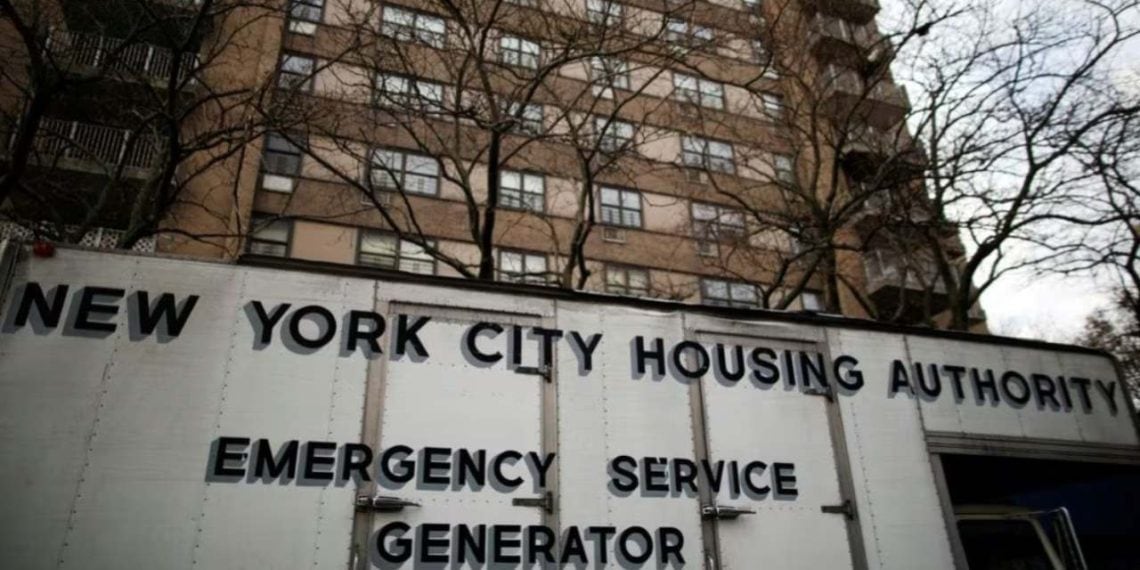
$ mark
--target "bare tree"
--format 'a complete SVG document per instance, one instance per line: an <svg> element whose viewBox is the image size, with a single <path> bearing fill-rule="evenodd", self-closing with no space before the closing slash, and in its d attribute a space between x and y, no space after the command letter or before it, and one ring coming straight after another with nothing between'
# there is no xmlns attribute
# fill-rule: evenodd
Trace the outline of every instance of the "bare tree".
<svg viewBox="0 0 1140 570"><path fill-rule="evenodd" d="M0 176L2 216L48 238L77 243L96 228L109 227L117 231L116 247L130 248L143 239L163 232L178 233L192 239L224 239L241 233L227 226L232 220L232 208L211 204L211 193L229 193L218 172L226 169L237 177L242 150L260 135L262 116L254 112L265 92L264 78L235 72L235 64L259 52L258 32L280 9L274 2L205 0L191 4L127 0L103 3L1 2L4 26L15 32L4 45L2 121L8 145L3 157L4 171ZM203 212L220 218L221 225L177 222L177 218L200 218Z"/></svg>

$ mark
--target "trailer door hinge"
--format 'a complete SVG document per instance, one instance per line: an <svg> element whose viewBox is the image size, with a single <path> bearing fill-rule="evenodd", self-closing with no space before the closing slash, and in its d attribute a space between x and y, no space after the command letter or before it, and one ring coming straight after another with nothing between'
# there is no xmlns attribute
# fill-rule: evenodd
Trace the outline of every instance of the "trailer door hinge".
<svg viewBox="0 0 1140 570"><path fill-rule="evenodd" d="M541 376L547 383L551 382L551 370L549 366L545 365L538 366L518 366L514 368L515 373L529 375L534 375Z"/></svg>
<svg viewBox="0 0 1140 570"><path fill-rule="evenodd" d="M827 505L821 506L821 510L823 513L834 514L842 514L849 520L854 520L856 517L856 508L854 504L851 500L845 500L840 505Z"/></svg>
<svg viewBox="0 0 1140 570"><path fill-rule="evenodd" d="M355 502L356 510L367 511L390 512L397 512L402 510L406 507L420 507L418 503L391 496L375 495L357 495Z"/></svg>
<svg viewBox="0 0 1140 570"><path fill-rule="evenodd" d="M712 505L702 505L701 512L702 517L708 519L726 519L728 520L735 519L742 515L746 515L755 514L755 510L746 508L724 505L710 504Z"/></svg>
<svg viewBox="0 0 1140 570"><path fill-rule="evenodd" d="M551 492L547 492L538 497L521 497L512 499L512 506L537 507L542 508L547 514L552 514L554 509L554 500Z"/></svg>

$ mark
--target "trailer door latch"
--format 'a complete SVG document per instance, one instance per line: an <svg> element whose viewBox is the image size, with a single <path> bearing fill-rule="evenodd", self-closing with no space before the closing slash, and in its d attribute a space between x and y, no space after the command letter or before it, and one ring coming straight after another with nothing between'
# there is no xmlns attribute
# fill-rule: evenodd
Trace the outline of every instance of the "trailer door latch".
<svg viewBox="0 0 1140 570"><path fill-rule="evenodd" d="M546 365L541 365L537 366L518 366L513 369L515 373L519 374L540 376L548 383L552 382L551 368Z"/></svg>
<svg viewBox="0 0 1140 570"><path fill-rule="evenodd" d="M541 508L548 514L553 513L554 507L553 497L551 492L547 492L538 497L521 497L512 499L512 506L538 507Z"/></svg>
<svg viewBox="0 0 1140 570"><path fill-rule="evenodd" d="M708 519L723 519L730 520L735 519L742 515L746 515L755 514L755 510L747 508L731 506L713 504L711 505L702 505L701 512L702 517Z"/></svg>
<svg viewBox="0 0 1140 570"><path fill-rule="evenodd" d="M856 516L856 511L854 503L849 499L838 505L827 505L821 506L821 510L823 513L834 514L842 514L849 520L854 520Z"/></svg>
<svg viewBox="0 0 1140 570"><path fill-rule="evenodd" d="M406 500L391 496L375 495L357 495L355 502L356 510L366 511L389 512L397 512L402 510L406 507L420 507L419 503Z"/></svg>

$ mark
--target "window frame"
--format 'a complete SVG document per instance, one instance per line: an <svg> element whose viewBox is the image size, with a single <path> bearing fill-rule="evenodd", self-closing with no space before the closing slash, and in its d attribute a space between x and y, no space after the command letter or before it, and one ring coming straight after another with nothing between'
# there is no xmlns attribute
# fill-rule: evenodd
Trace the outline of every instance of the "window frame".
<svg viewBox="0 0 1140 570"><path fill-rule="evenodd" d="M318 26L322 24L325 13L325 0L289 0L286 7L287 30L291 33L295 33L305 35L314 35ZM319 12L315 20L310 17L301 17L296 14L298 6L304 6L308 8L317 8ZM301 12L307 14L303 9Z"/></svg>
<svg viewBox="0 0 1140 570"><path fill-rule="evenodd" d="M730 174L736 174L735 147L732 143L703 137L695 135L682 135L682 164L687 167L705 169L709 171ZM727 147L729 156L714 156L711 151L714 145L723 145ZM695 145L699 148L695 151L688 147ZM695 157L700 160L693 161L690 157Z"/></svg>
<svg viewBox="0 0 1140 570"><path fill-rule="evenodd" d="M599 225L620 228L643 229L645 224L644 213L644 196L640 190L608 185L599 185L597 198L598 206ZM617 204L606 204L604 197L607 190L617 192ZM637 208L633 209L625 204L625 197L630 194L637 195ZM625 214L628 212L636 213L637 225L626 223ZM617 211L616 222L608 219L606 214L607 208Z"/></svg>
<svg viewBox="0 0 1140 570"><path fill-rule="evenodd" d="M499 37L499 63L507 66L535 70L540 66L542 57L542 47L540 42L512 34L504 34ZM507 47L506 42L515 42L517 47ZM534 45L534 53L529 53L526 48Z"/></svg>
<svg viewBox="0 0 1140 570"><path fill-rule="evenodd" d="M382 72L376 72L373 82L373 104L378 107L390 109L396 107L413 107L420 112L442 112L445 95L445 88L444 84L405 74ZM390 91L381 87L382 82L386 85L393 80L402 80L406 87L402 92ZM438 100L423 96L423 87L430 87L438 90Z"/></svg>
<svg viewBox="0 0 1140 570"><path fill-rule="evenodd" d="M794 157L789 155L777 153L773 155L773 174L775 179L778 183L791 184L796 184L798 179ZM786 169L781 165L786 161Z"/></svg>
<svg viewBox="0 0 1140 570"><path fill-rule="evenodd" d="M373 191L386 191L409 195L439 197L442 175L442 165L437 157L401 148L379 146L370 149L366 172L366 180ZM405 182L408 172L407 165L409 156L419 158L426 158L434 161L436 170L434 177L434 191L430 193L408 190ZM391 173L386 169L378 168L376 158L378 153L397 153L400 158L400 170L391 169ZM377 184L375 176L378 171L385 176L392 177L392 173L399 174L395 187ZM427 177L424 173L413 173L414 176Z"/></svg>
<svg viewBox="0 0 1140 570"><path fill-rule="evenodd" d="M258 190L282 193L292 193L296 184L296 179L300 178L303 171L304 151L303 147L288 140L281 134L273 131L265 133L263 139L261 156L259 166L259 173ZM290 171L276 168L277 162L284 159L280 157L295 159L296 166ZM275 141L289 148L274 148ZM266 185L267 180L270 181L270 185ZM283 188L287 183L288 189ZM271 160L271 155L276 160Z"/></svg>
<svg viewBox="0 0 1140 570"><path fill-rule="evenodd" d="M526 284L549 285L549 261L546 254L538 253L531 251L499 248L496 253L496 280L504 282ZM522 271L518 273L504 271L503 266L503 255L519 255ZM541 275L530 274L528 259L542 259L542 271Z"/></svg>
<svg viewBox="0 0 1140 570"><path fill-rule="evenodd" d="M409 240L404 239L397 234L371 228L360 228L357 232L357 239L354 264L358 266L377 268L424 275L436 275L438 271L438 259L426 252L422 247ZM394 241L394 254L390 256L392 260L392 266L388 266L380 264L362 262L362 255L370 255L378 257L390 257L384 254L365 252L363 248L365 241L368 237L389 238ZM431 262L431 272L429 273L407 269L403 267L405 262L413 263L426 261ZM423 257L416 257L405 253L405 248L409 246L420 248L423 252ZM435 240L427 239L426 241L435 245Z"/></svg>
<svg viewBox="0 0 1140 570"><path fill-rule="evenodd" d="M615 89L630 91L631 77L628 61L623 59L610 56L594 56L589 59L589 74L592 90L595 96L607 99L615 98Z"/></svg>
<svg viewBox="0 0 1140 570"><path fill-rule="evenodd" d="M383 4L380 22L380 29L381 35L397 41L402 41L420 43L441 49L446 44L447 34L447 20L442 16L417 10L396 4ZM407 14L411 20L411 24L388 19L392 11ZM427 20L438 21L442 26L442 31L436 31L422 24Z"/></svg>
<svg viewBox="0 0 1140 570"><path fill-rule="evenodd" d="M511 117L514 122L511 131L517 134L534 135L538 135L542 134L546 127L545 122L545 105L535 102L523 103L515 101L507 101L506 106L505 113ZM530 111L535 111L538 116L533 118L527 116ZM516 110L521 106L523 111L516 116Z"/></svg>
<svg viewBox="0 0 1140 570"><path fill-rule="evenodd" d="M317 64L317 58L307 55L290 52L283 52L279 60L277 69L276 88L281 89L294 90L304 93L309 93L313 92L315 72ZM288 68L288 62L295 61L307 62L308 71L304 72L299 72Z"/></svg>
<svg viewBox="0 0 1140 570"><path fill-rule="evenodd" d="M500 171L499 182L499 193L497 206L504 209L541 214L545 213L546 199L546 175L540 172L525 170L504 169ZM504 203L507 187L504 180L506 175L517 175L519 179L519 187L510 189L518 194L517 203ZM537 179L541 182L541 192L537 193L527 191L526 179ZM527 195L538 197L537 208L529 207L526 199Z"/></svg>
<svg viewBox="0 0 1140 570"><path fill-rule="evenodd" d="M586 18L588 22L594 25L605 27L619 27L623 25L625 17L625 8L623 4L614 0L586 0ZM616 6L616 15L612 10Z"/></svg>
<svg viewBox="0 0 1140 570"><path fill-rule="evenodd" d="M613 118L612 116L604 116L594 115L593 120L593 128L597 138L596 142L598 150L608 153L614 153L635 148L637 126L633 123ZM628 136L624 136L615 129L625 130L628 126Z"/></svg>
<svg viewBox="0 0 1140 570"><path fill-rule="evenodd" d="M748 234L748 225L747 214L743 209L711 203L692 201L690 207L690 218L693 239L704 242L721 243L742 239ZM696 211L700 208L711 208L714 215L709 219L698 219ZM732 224L725 221L728 215L740 215L740 225Z"/></svg>
<svg viewBox="0 0 1140 570"><path fill-rule="evenodd" d="M785 98L779 94L768 92L761 92L761 101L766 119L773 121L782 121L786 116L787 110Z"/></svg>
<svg viewBox="0 0 1140 570"><path fill-rule="evenodd" d="M759 290L755 285L748 282L707 277L701 277L701 303L705 305L736 308L759 309L761 305ZM745 302L734 297L735 286L743 286L751 289L751 301ZM709 294L710 286L714 284L724 284L727 297L714 297Z"/></svg>
<svg viewBox="0 0 1140 570"><path fill-rule="evenodd" d="M282 219L275 215L254 212L250 218L249 230L246 235L245 252L249 254L286 258L291 256L294 231L294 224L292 219ZM284 242L256 237L259 233L277 224L284 224L286 234ZM253 251L255 244L271 244L284 246L284 252L280 255L255 252ZM264 224L261 230L255 231L255 229L260 222Z"/></svg>
<svg viewBox="0 0 1140 570"><path fill-rule="evenodd" d="M682 18L668 17L665 23L665 39L670 42L673 42L690 46L711 42L715 39L715 32L711 27L695 24Z"/></svg>
<svg viewBox="0 0 1140 570"><path fill-rule="evenodd" d="M604 289L606 293L634 297L652 297L652 287L648 268L617 264L605 264L604 269ZM644 275L645 289L634 289L630 284L630 272L636 272ZM613 283L611 277L616 273L621 275L620 283Z"/></svg>
<svg viewBox="0 0 1140 570"><path fill-rule="evenodd" d="M724 110L726 103L725 85L723 83L701 77L673 71L674 100L716 110ZM693 81L694 87L680 86L679 81ZM715 88L710 92L706 91L707 86ZM715 104L705 104L712 100ZM705 96L709 97L707 102Z"/></svg>

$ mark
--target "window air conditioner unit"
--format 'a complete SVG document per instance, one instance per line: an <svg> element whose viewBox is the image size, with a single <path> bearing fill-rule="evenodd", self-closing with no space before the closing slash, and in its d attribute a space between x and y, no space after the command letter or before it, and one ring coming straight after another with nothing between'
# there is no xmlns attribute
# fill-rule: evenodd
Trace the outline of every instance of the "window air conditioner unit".
<svg viewBox="0 0 1140 570"><path fill-rule="evenodd" d="M717 256L717 244L712 241L703 240L698 242L698 254L702 256Z"/></svg>
<svg viewBox="0 0 1140 570"><path fill-rule="evenodd" d="M362 203L371 206L375 204L385 207L391 206L393 202L395 192L387 190L376 189L372 193L372 198L366 195L362 197Z"/></svg>
<svg viewBox="0 0 1140 570"><path fill-rule="evenodd" d="M623 229L611 227L604 227L602 234L603 240L607 242L618 243L626 243L627 239L627 232Z"/></svg>
<svg viewBox="0 0 1140 570"><path fill-rule="evenodd" d="M709 180L708 177L708 173L704 171L690 168L686 170L686 177L688 182L700 184L707 184Z"/></svg>

